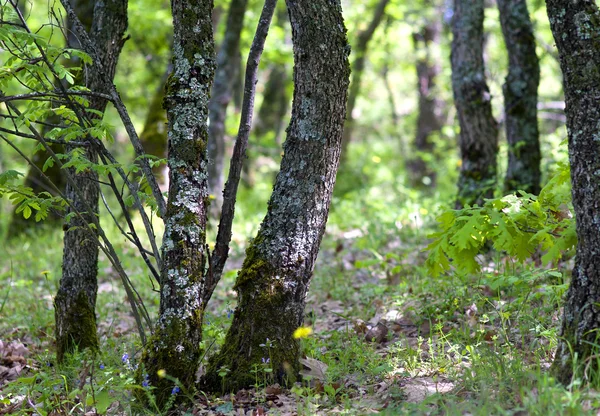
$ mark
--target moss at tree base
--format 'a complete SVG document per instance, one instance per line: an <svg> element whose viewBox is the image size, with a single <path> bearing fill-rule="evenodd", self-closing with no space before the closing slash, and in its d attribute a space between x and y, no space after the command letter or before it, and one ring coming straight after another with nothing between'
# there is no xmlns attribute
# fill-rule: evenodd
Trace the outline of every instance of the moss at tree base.
<svg viewBox="0 0 600 416"><path fill-rule="evenodd" d="M96 319L94 307L89 301L88 295L82 290L74 298L70 298L67 293L63 291L59 291L54 301L55 309L56 329L57 361L63 363L66 354L79 350L88 349L95 352L98 351L98 343Z"/></svg>

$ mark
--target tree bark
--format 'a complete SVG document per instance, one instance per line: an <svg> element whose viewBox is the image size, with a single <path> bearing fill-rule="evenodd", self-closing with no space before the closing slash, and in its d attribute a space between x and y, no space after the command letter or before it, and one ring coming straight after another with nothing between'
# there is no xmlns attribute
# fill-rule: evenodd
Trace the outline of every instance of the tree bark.
<svg viewBox="0 0 600 416"><path fill-rule="evenodd" d="M485 77L483 53L483 34L484 0L455 0L452 27L453 36L451 57L453 93L460 126L459 141L462 161L458 184L457 208L467 205L483 204L485 198L492 197L496 185L498 141L498 130L497 123L492 114L491 98Z"/></svg>
<svg viewBox="0 0 600 416"><path fill-rule="evenodd" d="M225 144L225 127L227 108L232 98L235 75L237 71L240 38L247 4L247 0L232 0L229 8L226 28L223 41L217 56L217 69L209 103L209 142L208 146L209 168L209 191L216 198L212 202L211 212L217 217L223 203L223 195Z"/></svg>
<svg viewBox="0 0 600 416"><path fill-rule="evenodd" d="M559 52L565 94L573 205L575 210L577 237L576 258L564 310L560 341L551 370L560 382L568 385L574 376L597 380L599 368L598 357L598 332L600 328L600 257L598 252L600 245L600 160L600 56L600 10L594 0L546 0L547 10L553 34Z"/></svg>
<svg viewBox="0 0 600 416"><path fill-rule="evenodd" d="M506 133L508 145L508 163L504 186L505 193L511 193L520 190L537 195L540 190L540 164L541 158L537 117L537 92L540 79L540 72L539 63L536 53L536 45L526 0L497 0L502 30L509 57L509 71L503 88L505 113Z"/></svg>
<svg viewBox="0 0 600 416"><path fill-rule="evenodd" d="M98 343L96 329L95 304L97 292L98 248L95 236L91 235L84 223L92 223L98 212L99 185L97 172L88 170L78 173L74 169L70 169L75 188L67 184L66 197L72 201L75 210L82 213L83 221L76 216L65 224L63 256L63 270L57 294L54 301L56 326L57 358L60 363L66 354L77 348L82 349L86 348L97 349ZM96 45L98 56L102 63L108 79L113 80L118 59L124 43L123 36L127 27L127 0L108 0L95 2L90 36ZM96 66L92 65L88 70L88 77L82 81L91 91L106 93L105 86ZM89 99L89 108L103 113L107 103L105 99L95 96ZM98 156L93 146L86 146L85 157L92 162L97 162ZM79 199L76 187L85 200ZM98 117L92 114L90 118ZM72 150L67 145L67 151ZM85 207L91 207L91 212ZM74 211L70 208L67 213Z"/></svg>
<svg viewBox="0 0 600 416"><path fill-rule="evenodd" d="M299 370L299 344L291 335L302 324L306 296L326 222L339 159L349 79L348 48L340 2L328 0L288 0L287 4L291 21L294 49L294 97L291 119L284 148L284 155L265 218L256 237L250 244L242 269L238 275L235 287L238 292L238 306L221 352L211 360L205 382L214 389L221 389L220 368L227 367L230 371L223 380L226 389L233 390L254 385L255 379L251 371L269 357L276 381L289 384L297 378Z"/></svg>
<svg viewBox="0 0 600 416"><path fill-rule="evenodd" d="M168 79L165 100L168 122L168 148L169 190L162 249L163 263L161 273L159 318L154 332L147 344L142 358L143 366L160 409L171 396L174 383L167 378L160 378L156 373L163 368L170 377L177 378L188 391L193 387L200 354L200 345L202 330L204 276L207 257L206 248L206 229L208 196L207 157L208 133L208 102L215 69L214 45L211 15L213 0L171 0L174 31L173 72Z"/></svg>
<svg viewBox="0 0 600 416"><path fill-rule="evenodd" d="M385 9L390 0L379 0L376 6L371 20L368 27L359 33L357 38L356 45L352 48L352 52L355 57L352 66L352 77L348 96L346 116L347 118L344 128L341 153L341 166L343 167L347 158L348 147L352 137L355 122L353 117L353 113L360 91L361 81L364 70L368 45L373 36L375 31L382 21L385 16Z"/></svg>
<svg viewBox="0 0 600 416"><path fill-rule="evenodd" d="M439 47L442 26L441 17L436 12L434 15L427 19L417 32L413 33L413 45L418 58L416 64L418 99L418 109L417 128L413 148L416 153L407 163L409 177L411 186L418 188L435 186L436 172L433 166L433 159L434 144L431 137L440 132L444 122L443 101L437 96L436 79L441 73L441 63L435 59L434 49ZM428 183L424 182L429 177ZM431 7L430 3L426 4Z"/></svg>

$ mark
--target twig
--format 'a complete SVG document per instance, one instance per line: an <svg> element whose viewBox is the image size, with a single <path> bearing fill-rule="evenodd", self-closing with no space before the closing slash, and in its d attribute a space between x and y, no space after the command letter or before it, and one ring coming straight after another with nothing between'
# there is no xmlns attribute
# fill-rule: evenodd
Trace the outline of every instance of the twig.
<svg viewBox="0 0 600 416"><path fill-rule="evenodd" d="M84 51L91 57L94 63L98 68L98 73L102 76L112 102L120 117L127 132L131 142L138 157L145 154L143 147L127 111L113 83L108 81L106 77L102 62L98 58L95 45L90 38L74 11L69 0L60 0L67 13L69 18L73 25L73 29L79 38ZM151 168L146 158L140 158L141 167L147 179L153 195L156 199L158 208L161 218L164 218L166 213L166 204Z"/></svg>

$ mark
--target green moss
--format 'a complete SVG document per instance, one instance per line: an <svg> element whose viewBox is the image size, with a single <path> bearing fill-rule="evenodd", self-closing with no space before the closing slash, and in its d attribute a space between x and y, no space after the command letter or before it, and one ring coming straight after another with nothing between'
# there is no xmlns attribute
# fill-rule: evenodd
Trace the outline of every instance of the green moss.
<svg viewBox="0 0 600 416"><path fill-rule="evenodd" d="M57 329L56 339L57 347L57 362L62 363L66 354L79 350L89 349L95 353L98 349L98 342L95 311L89 300L85 291L81 290L77 295L74 301L74 304L70 304L64 292L59 291L55 299L55 306L57 325L63 329L63 333L59 334ZM66 316L59 316L62 312L66 312Z"/></svg>
<svg viewBox="0 0 600 416"><path fill-rule="evenodd" d="M163 409L171 397L176 383L174 379L178 380L183 389L182 393L178 399L180 401L193 393L196 374L200 356L199 339L195 336L191 336L190 332L200 331L202 324L202 311L194 311L193 318L186 320L172 319L167 326L157 328L154 334L150 337L141 359L142 363L136 374L136 378L140 387L145 380L153 388L152 393L159 409ZM143 402L147 402L148 398L145 390L136 390L136 398ZM159 376L159 370L166 370L166 377Z"/></svg>
<svg viewBox="0 0 600 416"><path fill-rule="evenodd" d="M264 238L259 234L246 251L246 258L237 279L235 287L239 294L239 305L235 312L231 328L228 332L225 342L219 354L210 360L206 375L201 384L201 389L219 392L224 388L228 391L235 391L252 386L257 382L257 373L263 371L267 358L273 370L271 374L274 382L289 385L296 381L299 373L299 344L292 336L297 318L290 307L294 302L289 293L284 290L283 284L286 280L282 270L277 270L261 253L261 244ZM224 366L229 370L225 378L220 378L219 373ZM263 376L259 377L262 383Z"/></svg>

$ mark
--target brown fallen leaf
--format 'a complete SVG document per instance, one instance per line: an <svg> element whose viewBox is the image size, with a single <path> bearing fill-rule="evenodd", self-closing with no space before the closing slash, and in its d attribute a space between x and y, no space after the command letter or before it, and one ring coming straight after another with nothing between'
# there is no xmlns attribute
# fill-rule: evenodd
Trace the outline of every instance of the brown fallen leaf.
<svg viewBox="0 0 600 416"><path fill-rule="evenodd" d="M388 327L380 321L374 327L368 330L365 336L365 341L370 342L381 343L387 341Z"/></svg>
<svg viewBox="0 0 600 416"><path fill-rule="evenodd" d="M313 358L308 357L306 358L302 358L298 361L305 367L299 373L303 376L308 376L321 381L325 380L325 376L328 366L324 363L320 361Z"/></svg>

